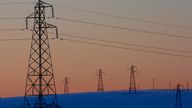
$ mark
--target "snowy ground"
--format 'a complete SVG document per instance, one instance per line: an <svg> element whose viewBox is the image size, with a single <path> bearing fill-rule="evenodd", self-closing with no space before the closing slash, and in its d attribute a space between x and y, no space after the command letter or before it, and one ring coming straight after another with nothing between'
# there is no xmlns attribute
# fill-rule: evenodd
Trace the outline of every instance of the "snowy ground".
<svg viewBox="0 0 192 108"><path fill-rule="evenodd" d="M176 98L175 100L176 95L175 91L167 91L163 90L153 91L148 90L144 91L138 91L137 94L130 94L129 92L125 91L103 92L105 93L84 93L66 94L62 94L58 95L58 99L60 104L63 108L175 108L175 104ZM2 98L0 101L0 108L17 108L21 106L23 101L23 97L18 97L14 98ZM182 96L183 108L192 108L192 91L188 92L182 92Z"/></svg>

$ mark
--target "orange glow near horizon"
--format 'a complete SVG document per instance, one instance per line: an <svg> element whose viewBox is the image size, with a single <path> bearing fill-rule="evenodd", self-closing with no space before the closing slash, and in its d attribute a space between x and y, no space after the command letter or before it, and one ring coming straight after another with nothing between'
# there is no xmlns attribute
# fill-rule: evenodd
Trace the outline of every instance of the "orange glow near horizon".
<svg viewBox="0 0 192 108"><path fill-rule="evenodd" d="M97 88L97 83L96 70L100 68L105 72L104 78L104 87L106 91L119 90L127 90L129 86L129 71L127 72L131 65L137 66L136 81L138 89L152 89L152 82L154 77L156 79L155 84L156 89L169 89L169 82L173 83L171 88L175 88L177 83L182 83L186 88L187 80L192 87L192 78L191 80L192 72L192 59L188 58L165 55L135 51L96 45L92 45L61 40L50 40L50 44L57 90L58 94L63 93L63 81L66 76L69 77L69 89L71 93L82 92L94 92ZM59 4L70 7L75 7L87 10L95 10L99 12L111 13L115 15L126 16L141 19L146 19L150 21L164 22L169 24L186 26L190 27L192 24L192 15L188 14L191 9L192 1L183 0L173 3L167 3L167 1L174 1L172 0L165 0L157 1L149 0L145 4L142 0L132 1L122 1L112 0L108 3L110 0L67 0L63 1L47 1L51 4ZM62 21L55 19L47 19L47 22L50 22L58 26L59 33L64 34L69 34L86 37L113 41L117 41L148 46L182 50L188 51L192 51L192 47L191 39L175 38L147 33L103 27L66 21ZM27 71L30 43L30 41L0 41L0 48L1 52L0 61L0 86L1 84L0 93L0 97L4 97L23 96L25 86ZM182 29L165 25L151 24L144 22L140 22L106 16L87 13L56 7L55 9L57 17L62 17L66 18L111 25L122 27L135 28L143 30L180 35L188 36L190 37L192 33L191 29ZM30 5L22 6L14 5L5 13L4 11L9 5L7 7L3 5L1 8L2 17L6 16L10 17L25 16L29 15L33 9L32 4ZM31 38L31 31L0 31L0 39L23 38ZM25 20L0 20L0 28L25 28ZM173 52L161 50L154 50L157 51L176 54L173 50ZM144 49L140 47L125 46L129 48ZM34 22L30 21L30 28ZM76 38L62 37L68 39L74 39ZM54 35L50 34L49 37L55 37ZM191 52L184 55L190 56ZM85 39L82 41L91 41ZM150 51L152 49L145 49ZM102 44L106 44L104 41ZM119 44L114 44L118 46Z"/></svg>

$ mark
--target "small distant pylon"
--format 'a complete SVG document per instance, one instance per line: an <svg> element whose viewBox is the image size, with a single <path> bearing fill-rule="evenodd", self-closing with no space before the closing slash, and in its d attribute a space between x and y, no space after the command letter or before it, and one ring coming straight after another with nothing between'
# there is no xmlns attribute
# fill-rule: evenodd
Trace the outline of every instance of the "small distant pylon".
<svg viewBox="0 0 192 108"><path fill-rule="evenodd" d="M154 91L155 87L155 83L156 79L154 77L153 79L153 83L152 88Z"/></svg>
<svg viewBox="0 0 192 108"><path fill-rule="evenodd" d="M104 90L103 80L103 76L104 72L103 73L101 69L99 69L98 72L97 76L98 74L98 83L97 92L103 92Z"/></svg>
<svg viewBox="0 0 192 108"><path fill-rule="evenodd" d="M175 108L182 108L182 103L181 94L181 90L180 86L181 88L180 84L177 84L176 98L176 101Z"/></svg>
<svg viewBox="0 0 192 108"><path fill-rule="evenodd" d="M136 93L136 83L135 79L136 67L133 65L131 65L131 69L130 78L129 91L130 92Z"/></svg>
<svg viewBox="0 0 192 108"><path fill-rule="evenodd" d="M171 92L172 88L172 84L170 80L169 85L169 89Z"/></svg>
<svg viewBox="0 0 192 108"><path fill-rule="evenodd" d="M69 93L69 78L67 77L65 77L64 84L64 94Z"/></svg>
<svg viewBox="0 0 192 108"><path fill-rule="evenodd" d="M187 91L191 90L190 89L189 86L189 82L187 80Z"/></svg>

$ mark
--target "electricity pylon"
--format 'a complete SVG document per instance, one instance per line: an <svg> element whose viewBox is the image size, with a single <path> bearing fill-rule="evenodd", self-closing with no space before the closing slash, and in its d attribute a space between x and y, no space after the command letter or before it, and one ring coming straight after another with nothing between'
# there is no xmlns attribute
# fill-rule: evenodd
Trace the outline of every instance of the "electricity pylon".
<svg viewBox="0 0 192 108"><path fill-rule="evenodd" d="M69 93L69 90L68 86L69 84L68 77L65 77L64 84L64 93Z"/></svg>
<svg viewBox="0 0 192 108"><path fill-rule="evenodd" d="M189 82L187 80L187 91L191 90L190 89L189 86Z"/></svg>
<svg viewBox="0 0 192 108"><path fill-rule="evenodd" d="M49 42L48 33L47 28L52 28L56 29L56 36L58 39L57 27L46 22L45 9L47 8L51 8L52 10L52 17L54 17L54 13L53 6L41 0L38 0L34 8L34 12L27 17L26 20L26 27L28 30L28 19L34 19L34 21L31 45L29 61L27 77L26 81L25 94L23 106L23 108L59 108L56 92L55 81L53 71L51 56Z"/></svg>
<svg viewBox="0 0 192 108"><path fill-rule="evenodd" d="M153 83L152 88L154 91L155 87L155 78L153 78Z"/></svg>
<svg viewBox="0 0 192 108"><path fill-rule="evenodd" d="M131 65L131 69L130 78L129 91L130 92L136 93L136 83L135 79L136 67L133 65Z"/></svg>
<svg viewBox="0 0 192 108"><path fill-rule="evenodd" d="M103 73L101 69L97 70L99 71L98 74L98 84L97 91L99 92L103 92L104 90L103 79L103 75L104 71Z"/></svg>
<svg viewBox="0 0 192 108"><path fill-rule="evenodd" d="M169 89L170 91L172 89L171 85L172 86L171 80L169 83Z"/></svg>
<svg viewBox="0 0 192 108"><path fill-rule="evenodd" d="M182 102L181 95L181 91L180 84L177 84L176 98L176 101L175 108L182 108Z"/></svg>

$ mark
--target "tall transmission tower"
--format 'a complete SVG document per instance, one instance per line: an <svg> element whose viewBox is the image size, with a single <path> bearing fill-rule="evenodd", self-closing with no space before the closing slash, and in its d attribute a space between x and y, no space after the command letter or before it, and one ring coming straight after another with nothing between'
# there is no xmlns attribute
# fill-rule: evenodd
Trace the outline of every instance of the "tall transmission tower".
<svg viewBox="0 0 192 108"><path fill-rule="evenodd" d="M103 92L104 90L103 80L103 76L104 72L103 73L101 69L99 69L98 72L98 84L97 91L99 92Z"/></svg>
<svg viewBox="0 0 192 108"><path fill-rule="evenodd" d="M51 8L52 12L52 17L54 17L54 13L53 6L41 0L38 0L34 8L34 12L27 17L26 20L26 27L28 30L28 19L34 19L34 21L31 45L29 61L27 77L26 81L25 94L23 106L23 108L59 108L56 92L55 81L53 71L51 56L49 42L48 33L47 28L52 28L56 29L56 36L58 39L57 27L46 22L45 9L47 8Z"/></svg>
<svg viewBox="0 0 192 108"><path fill-rule="evenodd" d="M131 65L131 69L130 78L129 91L130 92L136 93L136 83L135 79L136 67L133 65Z"/></svg>
<svg viewBox="0 0 192 108"><path fill-rule="evenodd" d="M176 101L175 108L182 108L182 103L181 94L181 90L180 86L181 88L180 84L177 84L176 98Z"/></svg>
<svg viewBox="0 0 192 108"><path fill-rule="evenodd" d="M69 84L68 77L65 77L64 84L64 93L69 93L69 90L68 86Z"/></svg>

